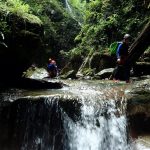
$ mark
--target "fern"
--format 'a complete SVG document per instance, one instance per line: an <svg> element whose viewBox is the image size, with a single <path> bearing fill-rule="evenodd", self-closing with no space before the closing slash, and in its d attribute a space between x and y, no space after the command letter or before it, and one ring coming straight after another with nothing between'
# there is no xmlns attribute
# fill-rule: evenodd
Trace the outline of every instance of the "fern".
<svg viewBox="0 0 150 150"><path fill-rule="evenodd" d="M15 13L19 15L23 15L25 13L29 13L30 7L29 9L29 5L24 3L20 0L7 0L6 4L8 7L10 11L10 12Z"/></svg>
<svg viewBox="0 0 150 150"><path fill-rule="evenodd" d="M36 16L35 16L31 13L30 6L22 1L23 0L8 0L6 1L0 0L0 13L1 13L5 16L11 13L12 14L14 14L24 19L29 21L30 22L40 24L42 24L42 21Z"/></svg>

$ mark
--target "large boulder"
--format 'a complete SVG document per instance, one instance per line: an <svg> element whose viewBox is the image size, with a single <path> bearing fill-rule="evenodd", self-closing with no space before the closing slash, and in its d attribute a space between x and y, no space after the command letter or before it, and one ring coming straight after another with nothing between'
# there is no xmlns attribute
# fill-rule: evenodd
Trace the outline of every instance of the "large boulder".
<svg viewBox="0 0 150 150"><path fill-rule="evenodd" d="M114 70L114 68L106 68L108 69L104 69L95 75L95 78L98 79L102 79L109 78L112 74Z"/></svg>
<svg viewBox="0 0 150 150"><path fill-rule="evenodd" d="M94 52L93 54L89 54L85 59L82 64L77 73L77 75L78 77L80 73L83 77L84 76L88 75L93 76L102 70L107 68L114 67L115 67L116 62L115 58L114 58L108 54L102 54L99 52Z"/></svg>
<svg viewBox="0 0 150 150"><path fill-rule="evenodd" d="M147 80L140 81L131 88L127 94L127 100L128 104L127 107L128 111L128 115L133 115L140 114L140 113L150 117L150 79L145 79Z"/></svg>
<svg viewBox="0 0 150 150"><path fill-rule="evenodd" d="M128 122L131 134L132 137L137 138L138 138L139 135L143 135L146 133L150 133L150 97L150 79L145 79L147 80L139 81L138 82L138 83L133 85L131 89L126 93L127 95L127 112Z"/></svg>
<svg viewBox="0 0 150 150"><path fill-rule="evenodd" d="M92 56L90 60L90 68L96 68L96 73L104 69L108 68L115 67L116 63L116 61L113 57L108 54L102 54L98 52L95 52Z"/></svg>
<svg viewBox="0 0 150 150"><path fill-rule="evenodd" d="M70 58L66 58L64 61L63 58L65 58L63 55L61 59L62 59L62 65L64 65L60 73L62 78L66 78L64 79L69 78L75 79L76 78L76 74L79 68L80 67L83 60L83 58L79 55L75 55Z"/></svg>
<svg viewBox="0 0 150 150"><path fill-rule="evenodd" d="M25 72L24 72L23 76L19 81L19 82L18 86L23 88L34 89L58 89L63 87L63 83L60 81L56 79L53 79L49 78L47 70L43 68L38 68L34 66L32 66Z"/></svg>
<svg viewBox="0 0 150 150"><path fill-rule="evenodd" d="M75 70L71 70L67 72L67 73L60 76L62 79L69 79L67 78L75 79L76 78L76 74Z"/></svg>
<svg viewBox="0 0 150 150"><path fill-rule="evenodd" d="M133 71L135 76L148 75L150 74L150 62L137 62L133 67Z"/></svg>
<svg viewBox="0 0 150 150"><path fill-rule="evenodd" d="M24 78L37 79L41 79L45 78L49 76L48 71L44 68L39 68L33 65L32 66L28 68L24 73L23 71L23 76Z"/></svg>

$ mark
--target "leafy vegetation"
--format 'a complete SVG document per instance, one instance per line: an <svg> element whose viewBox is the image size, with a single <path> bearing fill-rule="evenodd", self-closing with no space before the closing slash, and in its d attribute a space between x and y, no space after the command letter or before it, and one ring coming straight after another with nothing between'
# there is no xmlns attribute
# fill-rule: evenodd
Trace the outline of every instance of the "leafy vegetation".
<svg viewBox="0 0 150 150"><path fill-rule="evenodd" d="M44 34L42 38L44 44L43 45L43 50L44 48L43 54L47 57L48 57L52 56L56 58L58 55L60 50L68 51L74 47L75 45L74 39L77 35L79 32L81 27L80 27L78 23L66 10L63 5L62 1L58 0L6 0L0 0L0 5L1 21L0 25L1 29L2 32L6 32L6 30L11 30L16 27L16 25L12 26L13 24L12 22L8 24L9 16L10 15L15 15L19 17L24 19L24 23L27 21L31 22L30 23L42 25L42 27L44 30ZM14 20L14 24L19 21Z"/></svg>
<svg viewBox="0 0 150 150"><path fill-rule="evenodd" d="M0 12L5 16L10 15L8 14L13 14L17 15L17 16L29 21L29 22L34 23L42 24L41 20L36 16L32 14L32 12L30 10L30 6L22 1L20 0L6 0L8 1L1 0L0 3Z"/></svg>
<svg viewBox="0 0 150 150"><path fill-rule="evenodd" d="M78 48L75 49L79 51L81 51L77 53L82 53L84 57L85 56L91 51L97 51L97 50L101 51L106 50L109 45L114 41L120 41L125 33L130 33L133 38L134 39L147 22L148 22L150 14L150 6L149 8L150 3L148 0L144 1L138 0L106 0L96 0L89 3L88 3L86 7L87 7L85 17L85 23L82 28L80 33L79 34L75 39L78 44Z"/></svg>
<svg viewBox="0 0 150 150"><path fill-rule="evenodd" d="M71 49L75 46L74 38L76 37L80 30L80 27L78 23L71 15L67 13L66 9L62 1L56 0L43 0L41 3L41 0L24 0L24 2L28 3L31 7L31 11L42 20L44 28L44 37L45 49L48 57L52 56L56 58L57 56L58 58L59 51L62 50L67 51Z"/></svg>
<svg viewBox="0 0 150 150"><path fill-rule="evenodd" d="M59 52L69 58L80 56L84 57L93 52L96 51L102 52L107 49L110 44L115 41L120 41L125 33L129 33L134 39L138 34L145 24L148 22L150 14L150 4L149 0L143 0L145 1L137 0L90 0L68 0L69 7L71 8L71 12L67 8L66 0L4 0L0 0L0 8L1 24L0 22L1 31L9 31L9 25L7 24L6 17L10 14L15 14L19 17L32 23L42 24L44 29L44 36L41 38L44 42L44 47L47 57L53 56L58 58Z"/></svg>

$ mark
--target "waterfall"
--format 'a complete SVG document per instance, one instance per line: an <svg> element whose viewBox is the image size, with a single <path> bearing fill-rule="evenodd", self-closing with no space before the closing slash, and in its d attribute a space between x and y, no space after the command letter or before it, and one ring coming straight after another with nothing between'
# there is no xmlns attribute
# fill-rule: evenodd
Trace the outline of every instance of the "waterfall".
<svg viewBox="0 0 150 150"><path fill-rule="evenodd" d="M80 26L81 26L81 22L77 19L75 14L70 5L68 0L65 0L65 2L66 8L69 13L73 19L77 21Z"/></svg>
<svg viewBox="0 0 150 150"><path fill-rule="evenodd" d="M6 98L3 97L5 103L0 103L0 149L5 150L134 150L130 140L128 130L126 114L126 99L124 95L124 88L118 87L111 87L97 84L90 86L91 83L80 82L76 84L79 87L67 87L61 90L53 91L55 90L47 90L44 95L27 96L23 97L17 99L13 101L15 95L12 97L10 102L6 102ZM141 150L140 148L135 149L137 150ZM21 93L20 92L19 97L20 97ZM10 97L7 95L8 99Z"/></svg>
<svg viewBox="0 0 150 150"><path fill-rule="evenodd" d="M69 0L65 0L66 7L69 13L72 14L72 9L68 1Z"/></svg>
<svg viewBox="0 0 150 150"><path fill-rule="evenodd" d="M128 138L127 133L127 122L125 112L125 110L119 111L120 108L116 106L116 101L112 99L102 99L102 95L100 96L96 94L95 96L93 92L92 91L92 96L84 97L81 98L82 105L81 109L81 113L80 120L76 122L72 121L64 112L64 120L63 118L65 131L68 137L68 140L66 144L66 149L69 150L129 150ZM123 98L122 102L126 100L124 99Z"/></svg>

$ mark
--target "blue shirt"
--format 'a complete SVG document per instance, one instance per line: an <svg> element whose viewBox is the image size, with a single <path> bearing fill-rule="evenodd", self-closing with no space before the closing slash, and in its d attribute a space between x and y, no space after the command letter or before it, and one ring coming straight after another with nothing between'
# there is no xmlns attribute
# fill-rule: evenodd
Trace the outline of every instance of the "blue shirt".
<svg viewBox="0 0 150 150"><path fill-rule="evenodd" d="M127 44L125 43L120 43L122 44L118 44L120 45L118 46L116 54L118 60L121 56L127 56L128 54L128 48L129 48Z"/></svg>

